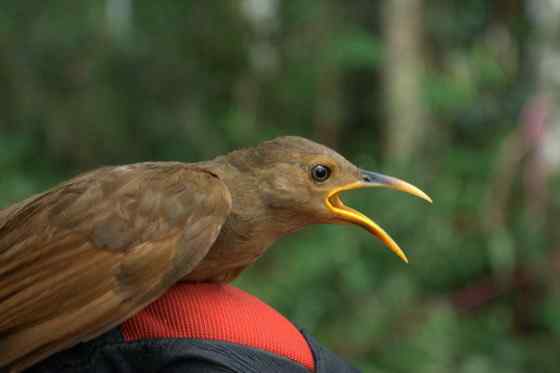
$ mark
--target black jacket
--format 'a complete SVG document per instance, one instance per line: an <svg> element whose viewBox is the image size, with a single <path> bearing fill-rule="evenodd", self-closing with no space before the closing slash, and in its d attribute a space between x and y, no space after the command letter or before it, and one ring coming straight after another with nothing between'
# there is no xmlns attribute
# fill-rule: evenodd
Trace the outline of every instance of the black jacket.
<svg viewBox="0 0 560 373"><path fill-rule="evenodd" d="M309 373L313 370L317 373L348 373L357 371L320 345L312 338L300 330L274 309L257 298L233 286L225 284L193 284L181 283L168 290L166 294L126 321L119 327L97 338L57 354L29 369L30 373L123 373L188 372L199 373L206 372L241 373L272 372Z"/></svg>
<svg viewBox="0 0 560 373"><path fill-rule="evenodd" d="M28 370L29 373L151 373L159 372L172 373L212 373L216 372L231 373L255 373L259 372L284 373L310 373L305 367L288 359L268 352L239 345L216 341L183 339L162 339L125 342L118 328L94 340L55 355ZM316 373L354 373L359 372L318 344L313 338L302 332L311 347L315 361Z"/></svg>

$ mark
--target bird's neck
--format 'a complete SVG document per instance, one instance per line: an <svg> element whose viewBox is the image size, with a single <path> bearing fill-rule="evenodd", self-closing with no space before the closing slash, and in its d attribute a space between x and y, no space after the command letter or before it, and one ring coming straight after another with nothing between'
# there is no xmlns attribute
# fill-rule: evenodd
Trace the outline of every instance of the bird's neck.
<svg viewBox="0 0 560 373"><path fill-rule="evenodd" d="M209 281L228 282L236 278L242 270L256 261L268 247L281 237L297 230L305 225L292 216L283 217L282 211L276 211L272 213L261 197L258 182L252 175L231 165L223 156L212 161L201 163L197 165L217 175L227 186L232 196L232 210L223 227L216 241L205 258L185 280L205 282Z"/></svg>

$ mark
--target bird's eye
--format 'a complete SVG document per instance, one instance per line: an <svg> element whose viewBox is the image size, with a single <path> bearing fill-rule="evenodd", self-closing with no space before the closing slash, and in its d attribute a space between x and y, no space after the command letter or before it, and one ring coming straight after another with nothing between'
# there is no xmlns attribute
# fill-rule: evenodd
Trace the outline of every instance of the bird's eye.
<svg viewBox="0 0 560 373"><path fill-rule="evenodd" d="M315 165L311 170L311 175L314 180L319 182L323 182L327 180L330 176L332 170L328 167L320 164L319 165Z"/></svg>

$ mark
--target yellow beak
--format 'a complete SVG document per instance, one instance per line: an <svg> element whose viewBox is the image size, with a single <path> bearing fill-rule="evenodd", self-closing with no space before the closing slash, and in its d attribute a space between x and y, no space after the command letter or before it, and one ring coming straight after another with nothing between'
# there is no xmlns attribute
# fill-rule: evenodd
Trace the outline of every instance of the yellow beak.
<svg viewBox="0 0 560 373"><path fill-rule="evenodd" d="M337 188L329 193L325 201L326 205L340 220L360 225L378 238L394 253L401 258L404 262L408 263L408 259L403 251L393 239L377 224L369 218L360 212L345 205L340 198L339 194L344 191L366 188L379 187L389 188L408 193L416 196L432 203L432 199L426 194L418 188L406 182L399 179L368 171L361 170L362 180Z"/></svg>

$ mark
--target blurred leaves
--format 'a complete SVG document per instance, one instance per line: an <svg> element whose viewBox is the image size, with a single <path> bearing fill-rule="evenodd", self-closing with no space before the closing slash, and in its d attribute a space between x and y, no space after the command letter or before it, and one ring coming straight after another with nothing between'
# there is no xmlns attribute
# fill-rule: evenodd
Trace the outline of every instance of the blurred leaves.
<svg viewBox="0 0 560 373"><path fill-rule="evenodd" d="M343 33L335 37L327 48L326 52L325 61L331 61L342 70L349 69L372 68L377 66L380 62L382 58L382 48L381 41L366 32L362 30L357 30L353 32Z"/></svg>

